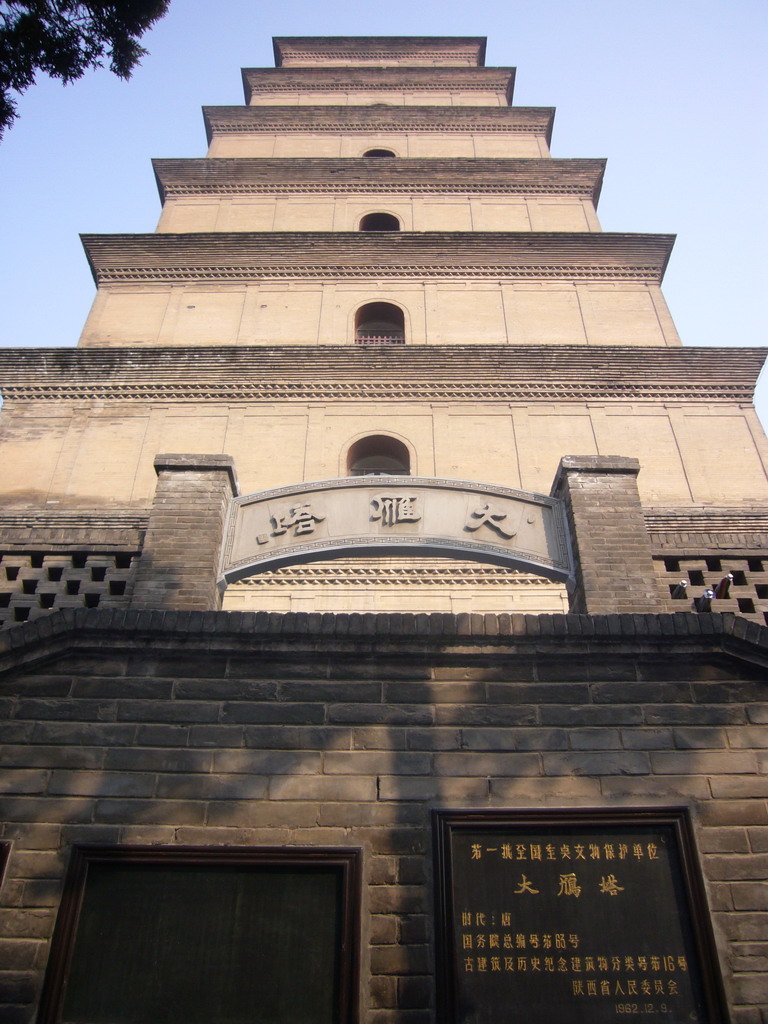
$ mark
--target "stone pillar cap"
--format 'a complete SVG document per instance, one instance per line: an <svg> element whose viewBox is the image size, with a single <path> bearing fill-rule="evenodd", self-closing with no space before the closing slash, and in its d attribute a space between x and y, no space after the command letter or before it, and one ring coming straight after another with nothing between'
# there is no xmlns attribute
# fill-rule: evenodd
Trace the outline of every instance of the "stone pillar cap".
<svg viewBox="0 0 768 1024"><path fill-rule="evenodd" d="M619 473L637 476L640 471L640 462L637 458L614 455L600 456L596 455L574 456L562 456L552 485L551 494L555 494L561 485L565 474L573 472L604 473Z"/></svg>
<svg viewBox="0 0 768 1024"><path fill-rule="evenodd" d="M240 494L235 468L235 462L232 456L221 454L198 454L162 453L155 456L154 461L154 467L157 474L163 471L226 471L229 476L234 497Z"/></svg>

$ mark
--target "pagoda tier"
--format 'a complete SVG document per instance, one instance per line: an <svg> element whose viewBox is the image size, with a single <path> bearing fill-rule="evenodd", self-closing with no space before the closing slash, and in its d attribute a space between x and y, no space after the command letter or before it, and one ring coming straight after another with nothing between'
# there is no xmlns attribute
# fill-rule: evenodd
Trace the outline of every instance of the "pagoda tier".
<svg viewBox="0 0 768 1024"><path fill-rule="evenodd" d="M674 241L673 235L555 232L289 232L215 232L209 233L81 235L96 283L152 281L251 281L261 278L399 278L510 279L588 281L597 280L660 284Z"/></svg>
<svg viewBox="0 0 768 1024"><path fill-rule="evenodd" d="M583 159L429 159L389 160L310 158L290 160L263 158L161 159L153 161L161 198L190 195L211 196L270 193L285 191L330 194L410 194L435 193L466 196L487 194L508 196L549 195L587 198L597 205L606 161Z"/></svg>
<svg viewBox="0 0 768 1024"><path fill-rule="evenodd" d="M490 131L504 133L533 133L544 136L549 143L555 108L539 107L490 107L454 106L447 109L443 106L399 106L378 104L370 106L355 106L309 105L288 108L284 106L206 106L203 110L209 141L214 134L224 132L291 132L378 132L387 131L452 132Z"/></svg>
<svg viewBox="0 0 768 1024"><path fill-rule="evenodd" d="M512 99L515 69L511 68L361 68L346 70L307 67L294 69L273 69L249 68L242 71L246 104L287 103L332 103L368 104L381 102L417 105L475 105L508 106Z"/></svg>
<svg viewBox="0 0 768 1024"><path fill-rule="evenodd" d="M276 67L289 67L318 65L349 67L372 65L404 67L411 66L483 66L485 58L486 37L330 37L272 37Z"/></svg>

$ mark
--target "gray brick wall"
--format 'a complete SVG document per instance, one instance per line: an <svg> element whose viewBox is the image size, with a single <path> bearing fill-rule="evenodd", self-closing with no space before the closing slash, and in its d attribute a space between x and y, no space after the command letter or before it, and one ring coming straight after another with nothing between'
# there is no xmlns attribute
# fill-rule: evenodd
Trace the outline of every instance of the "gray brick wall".
<svg viewBox="0 0 768 1024"><path fill-rule="evenodd" d="M726 986L736 1024L768 1022L768 898L768 709L765 702L768 630L729 616L360 616L96 611L62 612L8 631L0 637L0 785L4 793L2 839L12 844L0 910L0 1020L32 1022L71 843L361 847L364 852L361 1020L373 1024L435 1024L433 907L430 814L435 807L689 806L691 810Z"/></svg>
<svg viewBox="0 0 768 1024"><path fill-rule="evenodd" d="M216 579L225 523L231 500L238 490L232 457L224 455L163 454L155 457L154 464L158 479L141 557L135 576L131 605L138 608L213 610L221 607L221 594L217 588Z"/></svg>
<svg viewBox="0 0 768 1024"><path fill-rule="evenodd" d="M570 607L573 612L593 614L652 612L661 610L657 589L649 537L646 530L637 482L640 465L637 459L617 456L569 456L562 458L551 493L564 502L575 563L575 590L571 596Z"/></svg>

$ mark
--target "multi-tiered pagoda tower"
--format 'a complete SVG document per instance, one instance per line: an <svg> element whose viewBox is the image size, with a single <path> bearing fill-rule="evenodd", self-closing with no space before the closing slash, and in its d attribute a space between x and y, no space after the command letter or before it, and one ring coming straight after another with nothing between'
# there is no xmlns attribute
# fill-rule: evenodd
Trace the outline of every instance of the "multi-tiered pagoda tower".
<svg viewBox="0 0 768 1024"><path fill-rule="evenodd" d="M682 349L659 287L672 245L671 236L603 233L595 211L605 165L599 160L554 160L549 155L552 109L510 107L514 70L484 67L482 39L276 39L276 69L245 69L246 106L205 110L210 147L206 159L155 162L164 209L154 235L86 236L84 242L99 291L76 352L6 354L5 494L24 527L5 536L34 546L37 558L8 563L20 572L5 582L5 626L64 607L122 605L129 599L144 517L154 490L153 457L160 452L226 453L234 458L242 494L378 469L433 478L476 481L548 494L561 456L623 454L640 460L639 491L658 569L658 598L663 602L682 577L689 582L686 605L731 570L736 575L725 609L765 621L768 578L758 566L766 496L765 439L749 403L763 354L755 350ZM565 611L566 588L532 572L422 557L306 563L252 576L227 591L224 608L285 611ZM73 527L87 563L74 571L50 539Z"/></svg>
<svg viewBox="0 0 768 1024"><path fill-rule="evenodd" d="M98 292L77 349L4 350L0 607L9 728L2 733L11 799L0 850L10 856L5 886L8 1020L107 1021L124 1004L128 1024L147 1021L125 964L136 946L102 953L100 904L123 920L114 865L224 870L212 850L235 850L225 868L287 865L309 880L317 864L344 877L337 933L306 947L334 980L329 993L302 960L308 995L254 1021L414 1024L501 1020L499 999L452 969L451 881L429 859L430 813L451 808L530 810L624 807L638 814L683 805L695 838L682 854L694 922L680 940L698 965L690 993L665 974L663 998L708 1024L724 1019L705 898L717 913L714 936L736 1020L752 1023L765 1005L755 951L766 903L756 890L767 823L762 683L768 639L768 446L751 404L763 350L683 348L660 290L672 236L602 232L596 213L605 162L550 157L553 109L512 107L513 68L485 68L482 38L276 38L275 69L245 69L245 106L206 108L207 157L154 162L163 206L156 233L83 237ZM567 1020L595 1024L625 995L626 958L618 977L568 978ZM163 1012L165 1024L217 1019L194 986L202 964L190 958L189 1005ZM233 937L233 991L254 973L239 953L264 933ZM524 1019L555 1024L554 1009L529 1004ZM287 961L275 956L275 990L290 989ZM697 848L703 856L707 895L693 885ZM201 908L224 899L199 879ZM105 864L99 899L85 878ZM160 1000L166 968L144 990ZM42 1003L39 987L59 913ZM602 893L625 892L611 873ZM193 926L178 916L176 942ZM234 1004L226 1020L251 1020ZM64 865L73 864L60 909ZM442 946L433 927L443 913Z"/></svg>

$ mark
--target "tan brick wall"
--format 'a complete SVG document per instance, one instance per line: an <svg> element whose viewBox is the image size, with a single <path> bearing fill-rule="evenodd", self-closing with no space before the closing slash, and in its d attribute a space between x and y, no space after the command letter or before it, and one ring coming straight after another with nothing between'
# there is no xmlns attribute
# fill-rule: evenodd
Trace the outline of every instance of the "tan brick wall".
<svg viewBox="0 0 768 1024"><path fill-rule="evenodd" d="M337 106L380 104L414 106L508 106L505 95L494 90L465 92L459 89L439 91L431 89L405 91L388 88L348 90L343 89L319 91L308 88L302 90L278 92L253 93L250 106L273 105L333 105Z"/></svg>
<svg viewBox="0 0 768 1024"><path fill-rule="evenodd" d="M354 312L365 302L386 301L402 306L406 316L406 344L512 344L679 345L679 341L658 286L626 283L613 285L534 282L453 281L436 278L431 281L331 282L267 280L260 284L160 285L111 285L100 288L78 343L88 346L187 345L353 344Z"/></svg>
<svg viewBox="0 0 768 1024"><path fill-rule="evenodd" d="M723 505L726 495L732 505L762 505L768 498L765 445L751 410L722 405L669 408L663 404L597 403L532 404L350 402L261 404L209 402L132 403L6 404L6 425L1 449L6 503L25 506L47 501L65 507L112 505L148 506L156 484L151 462L158 451L181 450L233 455L244 494L307 480L330 479L345 474L344 456L351 441L365 433L395 433L414 449L413 472L420 475L476 480L548 494L560 458L566 454L622 454L640 459L639 489L643 505ZM705 451L696 441L696 430L703 417L709 425ZM704 468L713 463L728 466L727 478Z"/></svg>
<svg viewBox="0 0 768 1024"><path fill-rule="evenodd" d="M509 134L475 131L460 134L416 133L382 131L370 134L292 133L283 135L264 132L218 134L212 140L206 156L213 158L228 157L358 157L371 148L390 148L400 157L529 157L533 158L550 156L545 137L532 134Z"/></svg>
<svg viewBox="0 0 768 1024"><path fill-rule="evenodd" d="M166 201L158 226L160 232L255 231L358 231L361 217L370 212L387 212L398 217L403 231L452 231L456 230L505 231L599 231L599 224L591 201L579 199L551 199L510 197L468 198L444 196L410 198L383 193L351 197L325 197L309 194L303 195L270 196L255 198L171 198Z"/></svg>

